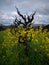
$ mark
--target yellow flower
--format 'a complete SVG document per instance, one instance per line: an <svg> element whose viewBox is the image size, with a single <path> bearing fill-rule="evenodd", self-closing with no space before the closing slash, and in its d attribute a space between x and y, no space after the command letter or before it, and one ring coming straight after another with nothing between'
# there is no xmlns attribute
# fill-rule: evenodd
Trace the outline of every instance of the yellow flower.
<svg viewBox="0 0 49 65"><path fill-rule="evenodd" d="M16 44L12 43L11 46L14 46Z"/></svg>
<svg viewBox="0 0 49 65"><path fill-rule="evenodd" d="M36 37L35 36L35 34L32 34L32 38Z"/></svg>
<svg viewBox="0 0 49 65"><path fill-rule="evenodd" d="M49 58L49 53L47 55Z"/></svg>
<svg viewBox="0 0 49 65"><path fill-rule="evenodd" d="M40 45L40 48L44 48L44 46Z"/></svg>
<svg viewBox="0 0 49 65"><path fill-rule="evenodd" d="M3 46L1 47L6 47L7 46L3 41Z"/></svg>
<svg viewBox="0 0 49 65"><path fill-rule="evenodd" d="M35 43L38 44L38 39L35 39Z"/></svg>
<svg viewBox="0 0 49 65"><path fill-rule="evenodd" d="M47 36L46 39L46 43L49 43L49 38Z"/></svg>
<svg viewBox="0 0 49 65"><path fill-rule="evenodd" d="M49 49L46 49L47 52L49 52Z"/></svg>
<svg viewBox="0 0 49 65"><path fill-rule="evenodd" d="M46 40L42 39L42 43L45 43L45 41Z"/></svg>

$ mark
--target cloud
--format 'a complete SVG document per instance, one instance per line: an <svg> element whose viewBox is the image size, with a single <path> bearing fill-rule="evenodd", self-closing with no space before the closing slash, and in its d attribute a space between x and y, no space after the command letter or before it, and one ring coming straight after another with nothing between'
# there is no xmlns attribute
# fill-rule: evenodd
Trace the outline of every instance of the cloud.
<svg viewBox="0 0 49 65"><path fill-rule="evenodd" d="M9 12L7 11L5 12L1 12L0 15L0 24L3 24L8 25L12 23L13 23L13 22L15 18L15 16L19 16L18 15L16 11Z"/></svg>
<svg viewBox="0 0 49 65"><path fill-rule="evenodd" d="M35 23L40 24L49 24L49 15L41 15L37 14L36 16L35 14L35 20L34 18Z"/></svg>
<svg viewBox="0 0 49 65"><path fill-rule="evenodd" d="M17 6L21 12L21 13L25 13L23 14L28 13L34 13L32 12L36 11L35 19L33 19L37 22L35 23L39 23L40 20L40 23L45 23L49 23L49 0L0 0L0 20L4 21L2 20L5 19L6 19L6 21L10 20L14 20L16 15L17 17L18 15L16 11L15 6ZM44 22L44 21L45 21L46 22Z"/></svg>
<svg viewBox="0 0 49 65"><path fill-rule="evenodd" d="M0 14L0 19L16 19L13 17L18 16L17 12L15 11L11 12L8 12L4 13L4 12Z"/></svg>

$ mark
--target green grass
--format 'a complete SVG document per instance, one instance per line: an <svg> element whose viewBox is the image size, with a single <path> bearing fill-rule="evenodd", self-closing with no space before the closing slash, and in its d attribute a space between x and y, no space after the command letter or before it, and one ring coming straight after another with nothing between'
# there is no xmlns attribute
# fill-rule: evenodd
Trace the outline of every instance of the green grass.
<svg viewBox="0 0 49 65"><path fill-rule="evenodd" d="M3 32L5 31L0 31L0 43L1 45L4 40L4 37L3 37L5 33Z"/></svg>
<svg viewBox="0 0 49 65"><path fill-rule="evenodd" d="M3 62L2 58L3 52L2 44L4 40L5 31L0 31L0 65L3 65L1 63Z"/></svg>
<svg viewBox="0 0 49 65"><path fill-rule="evenodd" d="M34 41L32 41L28 42L28 47L29 51L28 52L28 56L26 56L24 50L24 46L22 44L18 46L19 45L14 45L13 47L11 46L10 45L5 48L2 48L2 42L3 44L5 33L9 34L8 33L4 31L0 31L0 62L1 64L0 65L48 65L48 63L45 55L44 54L43 52L42 54L43 50L44 49L41 50L39 46L40 45L34 45ZM40 55L39 51L41 51L41 52L42 56ZM7 39L8 41L9 37L8 39L6 38L4 39ZM36 50L37 48L37 52ZM13 40L12 39L12 41L13 41ZM6 43L6 42L5 41L5 43ZM10 43L11 45L11 42Z"/></svg>
<svg viewBox="0 0 49 65"><path fill-rule="evenodd" d="M0 31L0 53L1 55L2 48L2 44L4 40L4 31Z"/></svg>

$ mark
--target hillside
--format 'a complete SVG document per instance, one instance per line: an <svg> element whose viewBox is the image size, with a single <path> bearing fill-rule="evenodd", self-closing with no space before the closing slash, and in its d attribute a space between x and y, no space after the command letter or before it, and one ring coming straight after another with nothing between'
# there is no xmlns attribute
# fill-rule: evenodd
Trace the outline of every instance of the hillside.
<svg viewBox="0 0 49 65"><path fill-rule="evenodd" d="M5 30L7 28L11 28L11 26L11 25L6 26L4 25L0 25L0 31L3 30ZM46 29L49 31L49 24L47 25L43 24L42 23L43 30ZM33 28L36 29L34 28L39 28L39 27L41 24L33 24ZM12 25L13 28L15 26L13 25Z"/></svg>

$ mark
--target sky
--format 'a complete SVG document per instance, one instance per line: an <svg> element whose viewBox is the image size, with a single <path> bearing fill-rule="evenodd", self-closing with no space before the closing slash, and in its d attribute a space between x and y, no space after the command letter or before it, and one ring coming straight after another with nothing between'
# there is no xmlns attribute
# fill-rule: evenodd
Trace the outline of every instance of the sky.
<svg viewBox="0 0 49 65"><path fill-rule="evenodd" d="M12 24L14 21L15 17L19 17L18 16L15 6L18 8L21 13L25 15L25 14L29 15L35 12L36 10L36 13L34 17L34 20L35 24L49 24L49 0L0 0L0 24L6 24L4 25Z"/></svg>

